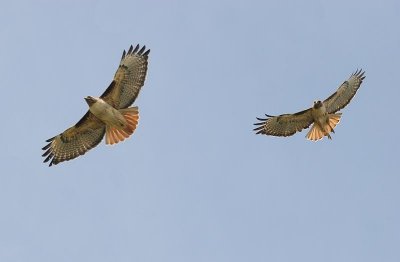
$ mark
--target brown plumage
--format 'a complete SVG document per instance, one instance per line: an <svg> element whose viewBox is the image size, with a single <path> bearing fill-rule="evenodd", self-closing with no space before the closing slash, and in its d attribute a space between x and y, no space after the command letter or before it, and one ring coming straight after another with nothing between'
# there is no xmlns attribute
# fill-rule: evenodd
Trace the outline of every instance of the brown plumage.
<svg viewBox="0 0 400 262"><path fill-rule="evenodd" d="M365 78L364 74L365 72L361 70L358 70L350 76L350 78L340 85L336 92L323 101L315 101L313 107L293 114L286 114L275 116L267 115L266 113L267 118L257 118L260 122L253 124L259 127L254 128L255 133L276 136L290 136L307 128L312 124L314 124L306 136L309 140L316 141L321 139L325 136L331 139L330 133L334 133L334 129L339 122L341 117L341 113L335 113L346 106L354 96Z"/></svg>
<svg viewBox="0 0 400 262"><path fill-rule="evenodd" d="M85 98L89 106L89 110L77 123L60 134L47 140L48 144L41 149L45 150L43 157L45 157L44 162L49 162L49 166L55 165L61 162L70 160L82 155L100 143L106 133L106 144L115 144L129 137L134 131L138 123L139 113L137 107L129 107L136 99L145 81L147 70L149 50L148 51L144 45L141 49L138 44L136 47L130 46L128 52L124 51L118 68L111 83L104 93L99 98L91 97Z"/></svg>

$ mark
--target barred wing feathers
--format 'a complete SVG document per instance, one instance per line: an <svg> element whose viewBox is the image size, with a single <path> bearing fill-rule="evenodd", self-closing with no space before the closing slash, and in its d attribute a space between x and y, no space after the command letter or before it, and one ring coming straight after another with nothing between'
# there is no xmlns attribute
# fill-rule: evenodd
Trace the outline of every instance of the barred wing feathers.
<svg viewBox="0 0 400 262"><path fill-rule="evenodd" d="M111 105L118 109L128 108L136 99L144 83L146 77L148 61L148 56L151 50L147 50L144 45L141 49L138 44L136 47L131 46L127 53L124 49L120 64L115 74L113 81L107 89L101 96L102 99Z"/></svg>
<svg viewBox="0 0 400 262"><path fill-rule="evenodd" d="M43 162L49 162L50 160L49 166L55 165L61 162L70 160L82 155L99 144L104 137L105 129L105 125L89 111L75 124L75 125L69 128L62 133L54 137L47 140L48 144L41 149L46 151L42 156L47 158Z"/></svg>
<svg viewBox="0 0 400 262"><path fill-rule="evenodd" d="M257 134L261 134L277 136L284 136L284 137L293 135L297 132L299 132L308 127L313 123L313 118L311 114L311 108L298 112L294 114L285 114L277 116L271 116L266 114L267 118L256 118L261 122L253 124L257 126L254 130Z"/></svg>
<svg viewBox="0 0 400 262"><path fill-rule="evenodd" d="M348 80L343 83L337 90L337 91L325 100L323 102L325 106L328 113L334 113L345 107L351 100L357 92L365 77L364 74L365 72L360 69L353 73Z"/></svg>

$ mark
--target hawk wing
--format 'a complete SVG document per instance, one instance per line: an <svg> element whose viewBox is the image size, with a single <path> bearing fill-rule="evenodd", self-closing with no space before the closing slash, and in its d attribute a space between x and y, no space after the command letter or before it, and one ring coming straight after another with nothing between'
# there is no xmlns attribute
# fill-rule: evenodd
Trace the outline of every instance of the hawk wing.
<svg viewBox="0 0 400 262"><path fill-rule="evenodd" d="M132 45L126 54L124 49L120 64L110 85L101 96L104 101L118 109L126 108L134 102L138 95L140 90L144 83L146 77L148 61L148 55L150 50L145 51L146 47L144 45L139 51L139 45L137 45L134 50Z"/></svg>
<svg viewBox="0 0 400 262"><path fill-rule="evenodd" d="M285 114L277 116L271 116L266 114L267 118L263 119L264 118L256 118L261 122L253 124L260 127L255 127L256 134L261 134L277 136L290 136L310 126L313 122L313 118L311 112L311 108L298 112L294 114Z"/></svg>
<svg viewBox="0 0 400 262"><path fill-rule="evenodd" d="M43 161L45 162L50 161L49 166L55 165L61 162L70 160L82 155L100 143L105 133L105 125L89 111L75 124L75 125L69 128L62 133L54 137L47 140L46 142L50 142L41 150L46 150L42 156L47 158Z"/></svg>
<svg viewBox="0 0 400 262"><path fill-rule="evenodd" d="M349 103L356 93L365 77L364 74L365 72L360 69L353 73L348 80L343 83L337 90L337 91L325 100L323 102L326 108L327 113L334 113L345 107Z"/></svg>

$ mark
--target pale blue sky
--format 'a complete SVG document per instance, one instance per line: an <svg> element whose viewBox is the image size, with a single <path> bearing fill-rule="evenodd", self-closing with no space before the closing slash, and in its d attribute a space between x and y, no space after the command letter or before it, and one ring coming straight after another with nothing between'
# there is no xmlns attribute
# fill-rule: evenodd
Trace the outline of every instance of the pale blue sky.
<svg viewBox="0 0 400 262"><path fill-rule="evenodd" d="M400 1L128 1L40 1L0 1L0 85L2 92L2 105L0 199L0 261L20 262L155 261L187 262L208 261L302 261L311 262L364 261L400 261L400 189L398 131L400 127L397 114L400 89L397 77L400 66ZM46 140L76 123L88 109L83 97L100 95L111 81L123 50L131 45L144 44L151 49L147 79L137 102L141 116L139 127L132 138L114 147L105 146L104 142L84 156L51 168L42 163L41 150ZM306 141L304 132L289 138L258 136L252 132L252 124L265 113L274 114L297 112L310 106L314 100L327 98L357 67L366 70L366 79L350 105L343 110L343 117L331 141L325 139L317 143Z"/></svg>

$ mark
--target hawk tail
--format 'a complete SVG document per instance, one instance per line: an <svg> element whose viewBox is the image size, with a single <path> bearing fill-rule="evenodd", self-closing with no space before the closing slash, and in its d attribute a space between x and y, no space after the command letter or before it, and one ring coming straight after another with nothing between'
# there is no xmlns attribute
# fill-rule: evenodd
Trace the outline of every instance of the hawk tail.
<svg viewBox="0 0 400 262"><path fill-rule="evenodd" d="M325 124L324 129L324 130L318 125L314 123L312 127L308 133L307 132L306 138L312 141L317 141L321 139L325 136L326 136L330 139L332 139L330 135L331 132L334 133L334 129L339 122L341 117L341 113L336 113L332 114L329 114L327 123Z"/></svg>
<svg viewBox="0 0 400 262"><path fill-rule="evenodd" d="M335 133L334 130L334 129L336 126L340 121L342 113L332 113L334 114L329 114L328 124L327 124L325 128L326 128L328 132L332 132Z"/></svg>
<svg viewBox="0 0 400 262"><path fill-rule="evenodd" d="M105 141L107 145L112 145L125 140L127 138L131 136L135 130L138 124L139 116L139 114L138 107L129 107L131 108L121 109L119 111L124 117L127 123L127 127L124 129L119 129L115 127L107 125L106 128L106 141Z"/></svg>

